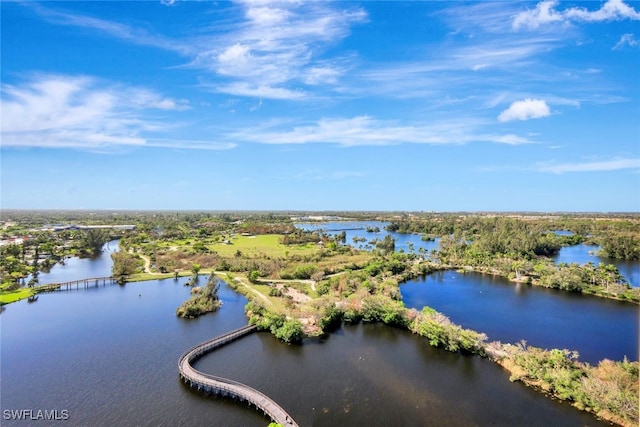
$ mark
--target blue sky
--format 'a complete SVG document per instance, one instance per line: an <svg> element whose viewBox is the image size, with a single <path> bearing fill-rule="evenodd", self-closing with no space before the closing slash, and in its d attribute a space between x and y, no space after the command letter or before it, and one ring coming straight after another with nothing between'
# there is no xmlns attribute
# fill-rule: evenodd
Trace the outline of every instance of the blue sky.
<svg viewBox="0 0 640 427"><path fill-rule="evenodd" d="M578 2L449 2L441 1L347 2L267 1L215 2L178 1L1 2L1 208L74 209L529 211L640 211L640 35L640 2L615 0Z"/></svg>

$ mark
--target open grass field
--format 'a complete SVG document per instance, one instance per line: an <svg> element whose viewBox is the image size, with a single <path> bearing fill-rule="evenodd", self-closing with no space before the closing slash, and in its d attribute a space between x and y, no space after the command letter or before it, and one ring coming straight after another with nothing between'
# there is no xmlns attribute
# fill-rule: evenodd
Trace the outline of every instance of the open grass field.
<svg viewBox="0 0 640 427"><path fill-rule="evenodd" d="M266 255L270 257L284 257L288 254L306 255L315 253L318 249L317 245L313 244L299 245L285 245L280 243L281 235L269 235L243 236L236 236L231 239L229 244L220 243L208 244L207 247L223 256L232 256L239 250L245 255L252 257L262 255Z"/></svg>
<svg viewBox="0 0 640 427"><path fill-rule="evenodd" d="M317 245L311 243L304 245L285 245L280 243L281 235L273 234L249 236L236 235L231 238L228 243L225 243L211 239L182 239L162 242L157 246L167 248L188 248L197 243L204 244L209 250L214 251L224 257L229 257L234 256L238 250L244 255L251 257L257 257L265 255L271 257L285 257L288 255L305 255L312 254L318 250Z"/></svg>

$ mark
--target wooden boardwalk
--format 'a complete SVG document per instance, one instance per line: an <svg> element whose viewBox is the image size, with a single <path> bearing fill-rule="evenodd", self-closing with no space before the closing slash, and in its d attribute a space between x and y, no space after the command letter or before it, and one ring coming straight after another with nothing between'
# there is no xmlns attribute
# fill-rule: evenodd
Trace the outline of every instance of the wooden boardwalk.
<svg viewBox="0 0 640 427"><path fill-rule="evenodd" d="M298 427L295 421L277 403L261 392L239 382L203 373L192 367L191 363L205 354L214 350L230 342L256 331L256 325L249 325L204 342L188 350L180 358L178 364L180 376L191 387L207 393L238 399L256 407L261 410L275 422L284 426Z"/></svg>
<svg viewBox="0 0 640 427"><path fill-rule="evenodd" d="M34 287L34 290L39 293L42 292L49 292L61 290L84 289L101 286L111 285L117 283L117 279L111 275L106 277L90 278L58 283L47 284Z"/></svg>

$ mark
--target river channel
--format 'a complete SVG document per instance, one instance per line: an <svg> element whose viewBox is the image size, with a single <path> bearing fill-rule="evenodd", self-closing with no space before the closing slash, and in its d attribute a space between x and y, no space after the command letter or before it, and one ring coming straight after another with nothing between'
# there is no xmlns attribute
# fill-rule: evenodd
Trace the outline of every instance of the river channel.
<svg viewBox="0 0 640 427"><path fill-rule="evenodd" d="M67 411L69 419L56 422L61 425L167 425L267 426L268 422L262 415L242 404L204 396L187 388L178 379L177 360L183 351L200 342L246 324L243 308L247 300L224 286L221 290L222 308L217 312L190 321L175 316L175 309L190 294L184 278L177 281L171 279L44 294L34 303L23 301L8 305L0 316L2 327L2 425L29 425L34 422L4 420L4 410L50 410ZM494 425L587 426L606 425L590 415L548 398L520 384L509 382L507 373L491 362L475 357L462 356L429 347L426 341L405 331L379 325L345 326L323 340L307 340L300 346L285 345L266 333L253 334L204 357L195 365L200 370L243 382L265 392L282 406L303 426L370 425L430 425L471 426ZM88 269L86 276L96 276L99 271ZM75 270L66 280L77 279Z"/></svg>

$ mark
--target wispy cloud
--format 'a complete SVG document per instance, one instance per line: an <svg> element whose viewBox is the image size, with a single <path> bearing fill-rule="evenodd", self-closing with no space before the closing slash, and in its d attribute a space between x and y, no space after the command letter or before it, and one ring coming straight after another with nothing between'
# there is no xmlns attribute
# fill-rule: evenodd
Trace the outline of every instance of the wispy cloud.
<svg viewBox="0 0 640 427"><path fill-rule="evenodd" d="M328 2L247 2L243 5L243 19L225 35L211 40L211 46L202 48L191 64L212 72L229 80L227 84L216 84L216 91L242 96L283 99L301 99L306 93L304 87L320 84L335 84L346 68L342 65L335 65L321 56L326 47L346 37L351 25L365 21L368 15L360 8L338 9Z"/></svg>
<svg viewBox="0 0 640 427"><path fill-rule="evenodd" d="M368 175L368 173L363 171L351 171L343 170L331 171L327 171L316 169L311 169L299 173L294 176L295 179L312 180L316 181L339 180L347 179L352 178L360 178L364 177ZM284 179L291 179L288 177Z"/></svg>
<svg viewBox="0 0 640 427"><path fill-rule="evenodd" d="M36 2L23 2L22 4L33 9L39 15L44 19L54 24L86 28L139 45L150 46L172 51L182 54L188 54L193 51L193 47L190 43L186 43L165 37L160 34L151 32L143 28L139 28L121 23L80 14L68 12L61 9L53 9L42 5Z"/></svg>
<svg viewBox="0 0 640 427"><path fill-rule="evenodd" d="M233 83L218 85L202 85L219 92L237 96L251 97L263 99L297 100L304 98L307 94L305 91L297 89L293 90L283 87L279 87L270 85L254 85L248 82L233 82Z"/></svg>
<svg viewBox="0 0 640 427"><path fill-rule="evenodd" d="M612 49L613 50L617 50L623 48L624 46L635 47L639 47L640 45L640 41L635 39L633 34L629 33L625 34L624 34Z"/></svg>
<svg viewBox="0 0 640 427"><path fill-rule="evenodd" d="M545 117L551 115L549 107L544 100L534 99L525 99L525 100L513 102L508 109L504 110L498 117L498 121L505 122L515 120L526 120Z"/></svg>
<svg viewBox="0 0 640 427"><path fill-rule="evenodd" d="M198 148L229 148L229 144L206 144L202 141L182 141L158 140L156 135L166 131L167 127L157 115L167 111L181 111L189 108L188 102L165 97L145 88L124 86L96 80L86 76L47 75L36 75L21 85L1 85L1 127L2 145L6 147L37 147L94 149L121 146L167 146Z"/></svg>
<svg viewBox="0 0 640 427"><path fill-rule="evenodd" d="M295 126L291 129L284 129L280 123L274 131L269 125L247 129L229 134L226 138L231 141L270 144L335 144L345 146L380 146L404 144L428 144L432 145L455 144L464 144L476 142L488 142L512 145L528 144L533 142L526 138L511 134L499 134L483 131L485 123L471 119L464 119L445 121L430 124L410 125L401 125L394 122L377 120L367 116L359 116L350 118L325 118L311 124L302 126Z"/></svg>
<svg viewBox="0 0 640 427"><path fill-rule="evenodd" d="M350 54L334 58L323 58L325 50L349 35L351 25L367 21L367 13L361 8L351 5L342 9L328 2L268 1L241 1L225 9L226 16L224 23L216 22L215 26L200 29L198 33L188 34L181 38L169 38L145 28L66 11L62 8L47 7L35 2L24 2L44 19L54 24L85 28L139 45L151 46L175 52L188 59L188 65L212 73L216 83L204 85L217 92L246 97L299 100L311 94L309 90L321 85L330 87L337 84L341 76L349 69ZM175 6L176 0L161 0L162 5Z"/></svg>
<svg viewBox="0 0 640 427"><path fill-rule="evenodd" d="M535 9L526 11L519 13L514 17L512 25L516 31L524 27L531 29L535 29L546 24L557 23L566 25L572 22L598 22L620 20L640 20L640 12L638 12L632 7L626 4L621 0L607 0L599 9L591 11L580 7L572 7L559 11L557 7L559 3L557 0L546 0L538 3Z"/></svg>
<svg viewBox="0 0 640 427"><path fill-rule="evenodd" d="M442 19L454 31L445 35L442 43L426 40L422 50L425 54L404 62L385 61L379 64L373 64L358 73L358 80L351 82L356 94L374 95L399 99L416 98L428 98L431 105L442 105L454 94L464 93L464 103L468 110L480 110L494 107L498 95L502 102L512 102L540 91L541 82L548 88L551 83L566 80L572 70L562 69L560 65L549 64L545 59L549 52L562 48L568 44L566 33L546 32L538 34L512 32L511 26L514 15L521 11L521 3L507 2L486 2L470 4L454 2L454 5L435 12L433 18ZM568 85L560 86L558 93L545 93L546 98L577 98L574 94L594 80L593 76Z"/></svg>
<svg viewBox="0 0 640 427"><path fill-rule="evenodd" d="M574 172L598 172L613 171L629 169L640 169L640 158L623 158L619 159L598 161L593 161L577 163L563 163L555 164L549 163L543 164L541 163L536 165L533 169L540 172L559 174Z"/></svg>
<svg viewBox="0 0 640 427"><path fill-rule="evenodd" d="M189 150L196 150L213 151L228 150L237 147L237 144L231 142L214 140L172 139L147 138L145 142L145 146L163 148L167 148Z"/></svg>

